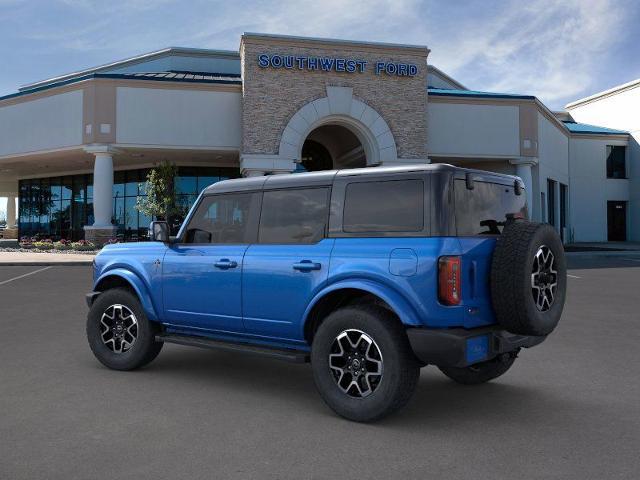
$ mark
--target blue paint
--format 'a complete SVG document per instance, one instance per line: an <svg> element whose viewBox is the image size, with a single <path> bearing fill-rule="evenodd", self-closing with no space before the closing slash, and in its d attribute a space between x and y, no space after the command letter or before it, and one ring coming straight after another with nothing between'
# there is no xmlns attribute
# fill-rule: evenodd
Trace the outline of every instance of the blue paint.
<svg viewBox="0 0 640 480"><path fill-rule="evenodd" d="M94 289L108 275L117 275L132 285L149 317L174 328L195 332L256 338L282 345L304 344L304 326L312 307L326 295L341 289L356 289L376 295L389 304L405 325L439 328L463 327L472 328L494 324L495 319L491 308L488 281L491 255L496 241L490 238L418 237L392 238L327 238L313 245L210 245L176 244L169 246L154 242L131 243L108 246L97 256ZM442 306L437 299L437 259L444 255L462 255L462 303L456 306ZM317 269L297 270L293 266L305 261L317 264ZM215 268L220 259L236 265L232 268Z"/></svg>
<svg viewBox="0 0 640 480"><path fill-rule="evenodd" d="M489 335L481 335L483 336L472 337L466 340L466 359L467 363L471 364L475 363L480 362L487 359L489 355Z"/></svg>

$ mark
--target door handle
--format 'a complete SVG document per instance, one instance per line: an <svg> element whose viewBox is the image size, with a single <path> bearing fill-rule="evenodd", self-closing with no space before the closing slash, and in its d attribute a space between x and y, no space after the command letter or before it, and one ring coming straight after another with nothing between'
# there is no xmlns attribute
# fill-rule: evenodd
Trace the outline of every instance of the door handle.
<svg viewBox="0 0 640 480"><path fill-rule="evenodd" d="M237 263L236 261L232 261L228 259L220 259L214 263L215 268L225 269L236 268L238 264Z"/></svg>
<svg viewBox="0 0 640 480"><path fill-rule="evenodd" d="M296 270L306 272L306 271L319 270L321 269L321 265L320 263L312 262L309 260L303 260L301 261L293 264L293 269Z"/></svg>

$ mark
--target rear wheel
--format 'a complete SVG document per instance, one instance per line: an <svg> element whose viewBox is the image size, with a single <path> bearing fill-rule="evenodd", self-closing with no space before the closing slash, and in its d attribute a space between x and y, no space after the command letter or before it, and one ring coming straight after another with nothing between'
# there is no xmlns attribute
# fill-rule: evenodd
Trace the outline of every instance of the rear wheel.
<svg viewBox="0 0 640 480"><path fill-rule="evenodd" d="M117 370L131 370L144 366L153 360L159 353L163 344L155 341L155 337L159 330L159 325L148 320L137 297L127 289L117 288L105 292L99 295L92 305L87 318L87 337L90 348L98 360L107 367Z"/></svg>
<svg viewBox="0 0 640 480"><path fill-rule="evenodd" d="M508 331L515 334L541 336L547 335L555 329L562 314L566 292L566 264L563 246L558 234L550 225L518 220L506 226L498 240L493 255L491 271L491 290L492 302L498 322Z"/></svg>
<svg viewBox="0 0 640 480"><path fill-rule="evenodd" d="M419 366L413 355L403 327L390 312L379 307L362 305L343 308L332 313L322 322L313 340L311 359L315 383L322 398L337 414L354 421L365 422L377 420L397 410L406 404L415 390L419 376Z"/></svg>
<svg viewBox="0 0 640 480"><path fill-rule="evenodd" d="M440 370L448 377L458 383L466 385L474 385L484 383L499 377L508 371L513 364L517 356L517 352L511 352L500 355L493 359L466 367L439 367Z"/></svg>

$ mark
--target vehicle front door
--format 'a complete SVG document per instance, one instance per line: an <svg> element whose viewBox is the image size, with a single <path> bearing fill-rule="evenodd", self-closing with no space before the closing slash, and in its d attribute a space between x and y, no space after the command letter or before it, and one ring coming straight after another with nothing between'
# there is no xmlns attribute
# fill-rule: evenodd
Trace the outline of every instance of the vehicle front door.
<svg viewBox="0 0 640 480"><path fill-rule="evenodd" d="M243 270L243 318L248 333L267 337L292 340L302 340L301 322L305 309L311 300L327 281L331 251L335 240L326 238L329 210L330 189L326 187L264 191L258 243L249 247L245 255Z"/></svg>
<svg viewBox="0 0 640 480"><path fill-rule="evenodd" d="M163 277L164 318L170 324L187 329L238 332L243 332L241 294L242 266L245 253L250 243L255 241L259 211L260 193L229 193L203 197L178 241L169 248L164 258Z"/></svg>

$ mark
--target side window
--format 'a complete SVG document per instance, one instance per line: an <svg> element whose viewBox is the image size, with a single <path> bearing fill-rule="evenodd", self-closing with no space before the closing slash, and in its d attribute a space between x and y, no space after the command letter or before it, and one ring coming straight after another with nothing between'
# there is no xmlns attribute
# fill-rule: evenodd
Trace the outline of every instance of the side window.
<svg viewBox="0 0 640 480"><path fill-rule="evenodd" d="M409 232L421 232L424 228L424 206L425 200L423 180L399 180L351 183L347 185L345 193L345 201L343 215L343 231L349 233Z"/></svg>
<svg viewBox="0 0 640 480"><path fill-rule="evenodd" d="M455 180L455 213L457 232L458 236L494 235L500 235L509 214L527 218L526 197L524 192L520 195L516 195L513 187L498 184L475 181L473 190L467 190L465 180Z"/></svg>
<svg viewBox="0 0 640 480"><path fill-rule="evenodd" d="M263 195L262 210L259 229L259 242L269 244L309 244L316 243L324 238L328 222L329 188L311 188L309 189L293 189L287 190L265 191Z"/></svg>
<svg viewBox="0 0 640 480"><path fill-rule="evenodd" d="M185 243L204 244L208 243L219 244L236 244L251 243L255 241L255 224L259 203L259 194L253 193L238 193L209 196L203 198L190 220L186 230Z"/></svg>

